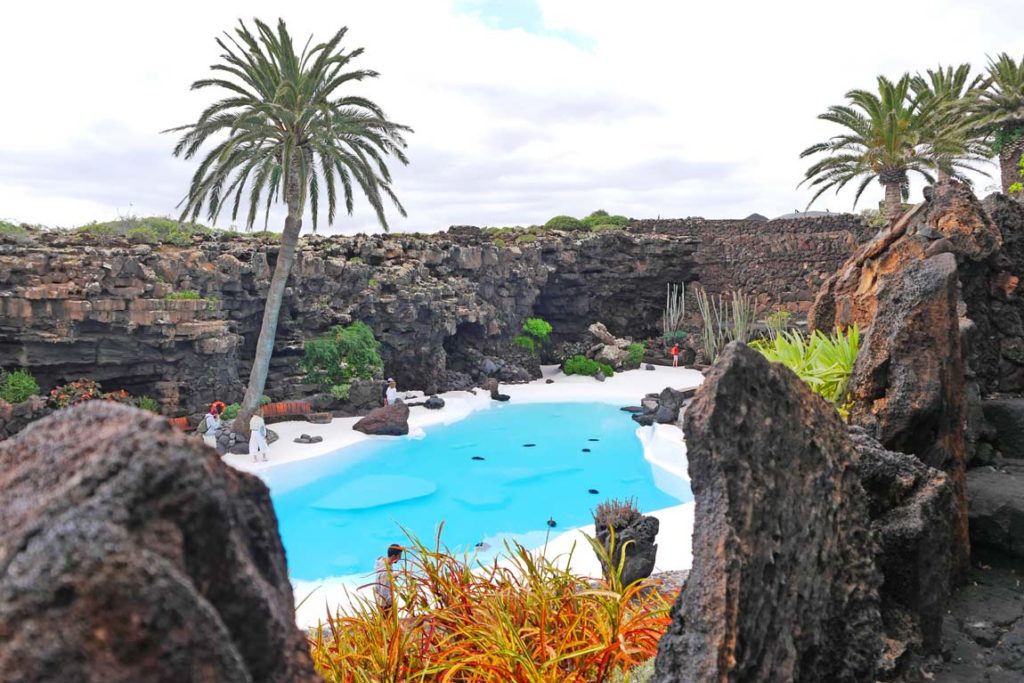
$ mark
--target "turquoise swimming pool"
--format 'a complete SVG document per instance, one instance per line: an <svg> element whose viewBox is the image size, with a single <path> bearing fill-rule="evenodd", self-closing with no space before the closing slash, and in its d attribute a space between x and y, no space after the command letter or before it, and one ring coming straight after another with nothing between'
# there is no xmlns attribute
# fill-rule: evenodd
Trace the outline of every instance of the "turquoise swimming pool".
<svg viewBox="0 0 1024 683"><path fill-rule="evenodd" d="M453 424L428 428L426 438L376 438L322 457L276 466L263 475L269 486L293 579L307 580L367 573L389 543L406 541L402 527L426 542L432 541L440 522L444 522L443 541L454 550L473 549L479 542L496 549L505 538L515 537L528 546L543 544L545 535L591 523L591 509L608 497L636 497L642 510L653 510L692 500L687 482L655 469L645 460L634 422L615 406L593 403L557 404L507 404L476 412ZM553 519L558 525L549 531L548 520Z"/></svg>

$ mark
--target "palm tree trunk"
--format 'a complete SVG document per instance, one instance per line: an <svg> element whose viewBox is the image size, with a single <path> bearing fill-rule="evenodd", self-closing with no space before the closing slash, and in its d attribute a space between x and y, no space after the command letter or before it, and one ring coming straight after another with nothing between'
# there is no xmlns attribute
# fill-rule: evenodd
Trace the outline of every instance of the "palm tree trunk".
<svg viewBox="0 0 1024 683"><path fill-rule="evenodd" d="M1022 181L1019 164L1024 150L1024 139L1017 139L1019 140L1008 141L1003 145L999 155L1002 192L1008 194L1009 187L1014 183Z"/></svg>
<svg viewBox="0 0 1024 683"><path fill-rule="evenodd" d="M234 432L244 435L248 434L248 422L255 411L263 394L273 353L280 311L287 282L295 259L301 226L301 208L298 195L297 179L295 179L286 197L288 213L274 271L267 295L261 328L256 347L256 351L248 383L239 414L232 426Z"/></svg>
<svg viewBox="0 0 1024 683"><path fill-rule="evenodd" d="M890 182L884 184L885 194L883 209L884 216L887 222L891 224L899 217L902 212L902 190L900 182Z"/></svg>

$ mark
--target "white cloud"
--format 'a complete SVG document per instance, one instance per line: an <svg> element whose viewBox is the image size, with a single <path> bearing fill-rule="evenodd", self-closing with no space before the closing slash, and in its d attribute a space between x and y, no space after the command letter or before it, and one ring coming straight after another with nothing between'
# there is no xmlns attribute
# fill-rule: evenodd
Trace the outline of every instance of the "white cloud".
<svg viewBox="0 0 1024 683"><path fill-rule="evenodd" d="M391 214L396 229L433 230L452 224L530 224L559 213L582 214L597 208L630 215L737 217L757 211L771 216L804 207L811 193L796 188L805 167L798 151L834 132L815 116L853 87L871 87L875 76L968 60L980 67L989 53L1024 54L1024 36L1012 19L1019 10L1008 2L891 2L690 3L653 1L545 0L500 3L421 1L370 3L181 2L173 3L23 3L5 9L5 39L0 44L7 98L0 110L0 217L64 225L107 219L123 212L171 214L185 189L192 166L169 156L173 138L158 131L194 119L208 96L187 89L219 55L213 38L241 17L286 18L294 35L323 35L343 24L350 27L347 43L368 48L361 65L381 71L381 78L361 90L417 132L410 137L410 167L396 170L397 190L410 213L407 220ZM333 230L373 230L373 217L364 205ZM815 207L849 210L853 193L824 196ZM881 197L880 188L872 187L862 201L866 207Z"/></svg>

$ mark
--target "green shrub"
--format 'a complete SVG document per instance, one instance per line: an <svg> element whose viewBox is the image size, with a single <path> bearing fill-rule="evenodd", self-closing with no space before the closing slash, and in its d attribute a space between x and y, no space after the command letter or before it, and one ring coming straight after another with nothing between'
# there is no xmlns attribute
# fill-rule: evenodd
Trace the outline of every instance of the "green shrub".
<svg viewBox="0 0 1024 683"><path fill-rule="evenodd" d="M350 393L351 385L346 383L342 384L336 384L331 386L329 391L333 398L340 401L348 400Z"/></svg>
<svg viewBox="0 0 1024 683"><path fill-rule="evenodd" d="M148 411L156 414L160 414L160 405L156 400L149 396L144 396L137 398L137 406L139 409Z"/></svg>
<svg viewBox="0 0 1024 683"><path fill-rule="evenodd" d="M364 323L358 321L346 326L336 326L330 329L327 335L306 342L304 356L301 365L307 374L308 381L328 387L350 384L353 379L372 379L380 376L383 370L383 364L379 351L379 344L375 339L371 328Z"/></svg>
<svg viewBox="0 0 1024 683"><path fill-rule="evenodd" d="M40 387L29 371L24 369L20 369L10 372L0 371L0 399L12 404L23 402L33 395L39 395Z"/></svg>
<svg viewBox="0 0 1024 683"><path fill-rule="evenodd" d="M379 282L378 280L374 278L370 278L368 281L368 287L372 289L377 289L379 286Z"/></svg>
<svg viewBox="0 0 1024 683"><path fill-rule="evenodd" d="M500 238L495 238L493 241L494 246L501 248L505 247L506 243L504 239Z"/></svg>
<svg viewBox="0 0 1024 683"><path fill-rule="evenodd" d="M536 352L536 345L533 338L525 335L519 335L513 338L513 343L520 348L532 354Z"/></svg>
<svg viewBox="0 0 1024 683"><path fill-rule="evenodd" d="M0 220L0 237L5 238L17 243L22 243L31 241L32 236L28 228L23 225Z"/></svg>
<svg viewBox="0 0 1024 683"><path fill-rule="evenodd" d="M531 317L526 320L521 329L527 334L538 341L542 342L546 342L553 328L548 322L541 318L537 317Z"/></svg>
<svg viewBox="0 0 1024 683"><path fill-rule="evenodd" d="M548 229L565 230L577 230L584 227L583 222L571 216L564 215L560 215L552 218L545 223L544 227Z"/></svg>
<svg viewBox="0 0 1024 683"><path fill-rule="evenodd" d="M241 411L241 405L238 403L232 403L225 407L221 414L221 419L225 421L230 421L235 419Z"/></svg>
<svg viewBox="0 0 1024 683"><path fill-rule="evenodd" d="M577 355L565 360L563 371L566 375L571 375L576 374L580 375L595 376L599 370L607 377L614 376L614 371L612 367L581 355Z"/></svg>
<svg viewBox="0 0 1024 683"><path fill-rule="evenodd" d="M852 401L847 386L859 349L859 330L854 324L844 332L838 330L829 337L818 331L807 337L797 331L779 333L774 338L757 340L749 344L771 361L781 363L790 369L815 392L833 404L842 416L847 419Z"/></svg>
<svg viewBox="0 0 1024 683"><path fill-rule="evenodd" d="M631 367L637 367L641 364L646 348L644 344L639 342L632 342L628 348L628 362Z"/></svg>
<svg viewBox="0 0 1024 683"><path fill-rule="evenodd" d="M620 228L624 226L628 223L628 218L620 215L610 215L605 211L599 210L582 219L581 223L586 227L593 231L600 231Z"/></svg>
<svg viewBox="0 0 1024 683"><path fill-rule="evenodd" d="M171 292L164 297L165 300L198 300L201 298L198 292L194 290L180 290L182 291Z"/></svg>
<svg viewBox="0 0 1024 683"><path fill-rule="evenodd" d="M361 264L363 263L363 259L358 256L356 256L349 259L348 258L348 263L352 265L356 265Z"/></svg>
<svg viewBox="0 0 1024 683"><path fill-rule="evenodd" d="M1011 194L1017 194L1024 193L1024 182L1019 181L1011 184L1008 188L1008 192ZM1020 162L1020 177L1024 180L1024 156L1022 156Z"/></svg>
<svg viewBox="0 0 1024 683"><path fill-rule="evenodd" d="M121 237L133 242L152 244L172 244L180 246L191 244L194 235L206 235L214 233L209 227L195 223L183 223L167 217L142 217L128 216L113 221L102 223L95 222L76 228L77 233L103 238Z"/></svg>
<svg viewBox="0 0 1024 683"><path fill-rule="evenodd" d="M270 397L266 395L261 395L258 405L261 406L267 405L271 403L272 401Z"/></svg>
<svg viewBox="0 0 1024 683"><path fill-rule="evenodd" d="M689 333L683 330L674 330L663 334L663 339L668 343L680 343L686 339Z"/></svg>
<svg viewBox="0 0 1024 683"><path fill-rule="evenodd" d="M536 241L537 237L535 234L529 233L519 235L519 236L515 238L515 242L518 244L532 243Z"/></svg>

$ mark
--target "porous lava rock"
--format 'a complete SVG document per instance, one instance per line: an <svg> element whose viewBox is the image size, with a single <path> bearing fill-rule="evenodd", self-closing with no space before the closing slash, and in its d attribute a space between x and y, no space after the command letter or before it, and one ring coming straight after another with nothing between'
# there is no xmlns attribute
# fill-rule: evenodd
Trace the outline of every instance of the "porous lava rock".
<svg viewBox="0 0 1024 683"><path fill-rule="evenodd" d="M656 538L660 527L660 522L656 517L637 514L615 519L595 518L595 537L604 549L605 555L598 558L605 576L609 576L610 569L605 561L605 557L610 558L614 566L621 564L620 578L622 585L627 586L638 580L651 576L655 565L657 550Z"/></svg>
<svg viewBox="0 0 1024 683"><path fill-rule="evenodd" d="M399 436L409 434L408 420L410 411L408 406L400 401L395 404L376 408L353 425L353 429L369 435L380 435Z"/></svg>
<svg viewBox="0 0 1024 683"><path fill-rule="evenodd" d="M964 391L965 383L960 341L957 264L953 254L943 253L921 261L912 261L879 283L877 307L870 329L864 337L849 382L854 402L850 412L851 424L862 426L887 449L915 455L927 465L946 472L952 481L957 507L955 521L954 576L963 577L968 568L969 550L965 480L966 461L964 428L965 416Z"/></svg>
<svg viewBox="0 0 1024 683"><path fill-rule="evenodd" d="M770 364L758 353L739 343L729 344L685 414L689 472L696 501L692 569L685 588L673 609L673 621L660 643L653 680L659 683L686 681L871 681L882 646L878 587L882 581L874 565L875 550L865 493L856 471L857 452L837 412L782 365Z"/></svg>
<svg viewBox="0 0 1024 683"><path fill-rule="evenodd" d="M204 681L233 682L311 682L317 680L303 635L295 625L293 596L269 491L260 479L225 466L215 452L151 414L109 402L95 400L37 422L0 446L0 680L27 683L59 680L103 683Z"/></svg>
<svg viewBox="0 0 1024 683"><path fill-rule="evenodd" d="M887 276L898 274L910 264L943 253L949 253L966 262L982 262L1002 247L1003 242L1000 230L967 185L951 179L932 188L928 200L905 213L895 224L879 233L871 242L859 248L841 268L828 279L819 292L808 318L809 327L827 332L856 323L863 329L869 328L873 321L883 283ZM943 241L943 249L933 249L933 243Z"/></svg>
<svg viewBox="0 0 1024 683"><path fill-rule="evenodd" d="M937 652L941 648L942 622L945 604L951 590L956 506L953 484L945 473L923 464L916 456L887 450L860 427L850 427L850 435L857 452L859 477L867 495L868 511L878 544L876 564L883 577L880 594L888 648L894 668L901 653L917 651Z"/></svg>

